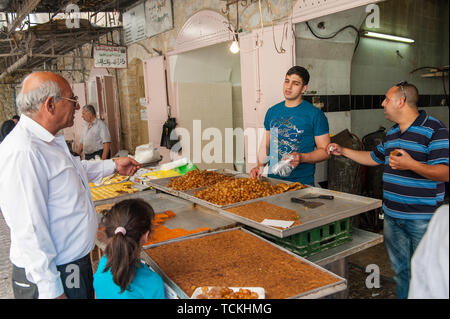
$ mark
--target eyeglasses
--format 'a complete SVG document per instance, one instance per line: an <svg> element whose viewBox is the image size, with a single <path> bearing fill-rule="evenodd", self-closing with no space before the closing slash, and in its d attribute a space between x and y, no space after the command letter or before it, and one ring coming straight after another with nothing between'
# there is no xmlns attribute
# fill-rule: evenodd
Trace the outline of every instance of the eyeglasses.
<svg viewBox="0 0 450 319"><path fill-rule="evenodd" d="M72 96L71 98L61 97L63 99L73 102L75 105L76 106L79 104L78 99L78 97L76 96Z"/></svg>
<svg viewBox="0 0 450 319"><path fill-rule="evenodd" d="M406 102L407 97L404 89L404 86L408 85L408 82L407 81L403 81L395 85L398 87L400 87L404 96Z"/></svg>

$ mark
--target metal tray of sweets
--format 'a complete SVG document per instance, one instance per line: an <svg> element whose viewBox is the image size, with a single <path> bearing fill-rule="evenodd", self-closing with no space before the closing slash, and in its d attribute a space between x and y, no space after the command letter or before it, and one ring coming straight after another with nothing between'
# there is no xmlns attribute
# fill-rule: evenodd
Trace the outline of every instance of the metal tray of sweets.
<svg viewBox="0 0 450 319"><path fill-rule="evenodd" d="M170 187L166 186L171 182L172 179L180 178L182 176L176 176L174 177L170 177L158 179L153 179L146 182L146 183L154 188L159 190L173 195L177 196L181 195L178 193L183 193L187 191L175 190ZM225 169L218 169L216 170L212 170L217 172L218 173L233 177L239 172L234 171ZM198 188L192 189L190 190L195 190L203 188L204 187L200 187Z"/></svg>
<svg viewBox="0 0 450 319"><path fill-rule="evenodd" d="M118 198L123 199L131 194L124 192L122 193L121 193L117 196L109 198L96 200L94 201L94 205L97 206L97 205L106 203L112 200L116 202ZM137 192L142 192L150 189L151 188L147 185L143 185L138 183L132 182L133 183L131 187L136 189L139 191ZM120 184L125 183L123 180L122 182L103 185L90 188L93 189L100 188L102 187Z"/></svg>
<svg viewBox="0 0 450 319"><path fill-rule="evenodd" d="M218 209L223 209L238 204L244 204L255 200L244 201L237 203L223 205L219 205L211 202L206 201L195 196L194 195L195 192L203 190L211 186L205 186L197 188L185 190L174 190L167 186L173 178L180 178L178 177L168 177L170 178L156 179L146 183L156 189L193 202L206 207L217 210ZM249 178L248 174L235 171L227 169L214 170L219 173L230 176L234 178ZM276 179L263 176L259 180L265 181L271 184L275 185L280 183L284 183L288 185L294 183ZM279 194L268 196L263 198L273 197L279 195Z"/></svg>
<svg viewBox="0 0 450 319"><path fill-rule="evenodd" d="M195 196L194 195L195 192L203 190L208 187L202 187L183 191L178 191L177 196L186 199L203 206L208 207L212 209L223 209L237 205L240 205L264 198L268 198L275 197L280 194L272 195L247 201L243 201L236 203L221 205L206 201ZM275 185L282 183L289 185L294 183L272 178L267 177L263 176L259 180L267 182L270 184ZM233 176L235 178L249 178L248 174L226 169L224 169L224 174L228 174Z"/></svg>
<svg viewBox="0 0 450 319"><path fill-rule="evenodd" d="M218 211L225 216L243 224L278 237L283 238L337 221L349 217L378 208L382 206L382 200L330 190L314 187L308 187L303 189L251 200L245 202L237 203L221 208ZM302 224L283 229L264 225L255 221L238 215L228 211L226 209L252 203L259 201L265 201L274 205L285 208L295 210L299 216L299 220ZM334 195L334 200L320 199L308 199L307 201L324 203L323 205L315 208L308 208L300 204L291 202L291 197L314 197L320 195Z"/></svg>
<svg viewBox="0 0 450 319"><path fill-rule="evenodd" d="M286 299L313 299L320 298L334 294L344 290L347 288L347 280L315 264L308 260L293 253L288 250L273 243L241 227L237 227L224 230L220 230L203 234L198 234L191 236L188 238L179 238L172 241L170 243L181 242L181 241L192 240L206 236L212 236L221 233L230 231L239 230L258 238L258 239L267 243L288 254L294 258L330 275L338 280L337 282L291 296ZM177 294L180 299L191 299L171 278L169 278L166 274L150 256L147 252L147 250L143 250L141 257L152 269L160 275L165 283ZM157 244L152 247L167 245L169 242ZM258 260L256 257L255 262L255 268L258 268ZM265 263L264 265L260 265L260 268L267 267Z"/></svg>
<svg viewBox="0 0 450 319"><path fill-rule="evenodd" d="M241 205L252 202L257 200L271 198L275 197L281 194L269 195L271 196L262 197L254 199L230 204L222 205L216 204L202 199L195 196L194 195L195 192L203 190L207 188L208 187L203 187L199 188L185 191L179 191L178 196L203 206L216 210L224 209L238 205Z"/></svg>
<svg viewBox="0 0 450 319"><path fill-rule="evenodd" d="M216 211L205 208L185 200L163 193L157 193L153 190L135 193L118 198L113 198L108 200L104 200L101 204L108 204L113 203L127 199L140 198L148 202L152 207L155 213L161 213L165 211L170 210L174 212L176 216L164 222L164 226L171 229L180 228L190 231L199 228L209 227L209 230L202 231L202 233L236 226L236 222L233 220L221 215ZM142 247L146 249L158 244L152 244ZM194 233L183 237L195 235L200 233ZM100 220L102 214L98 214ZM169 242L173 239L171 239L163 242Z"/></svg>

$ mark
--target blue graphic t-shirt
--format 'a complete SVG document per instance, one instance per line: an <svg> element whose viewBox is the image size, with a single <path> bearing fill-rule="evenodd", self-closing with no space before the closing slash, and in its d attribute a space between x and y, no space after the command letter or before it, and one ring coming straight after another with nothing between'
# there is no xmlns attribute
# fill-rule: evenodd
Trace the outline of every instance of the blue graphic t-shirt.
<svg viewBox="0 0 450 319"><path fill-rule="evenodd" d="M323 135L329 133L329 127L327 119L322 111L307 101L303 100L300 104L294 107L286 107L283 101L269 108L266 114L264 124L266 130L270 131L269 166L269 177L280 179L293 182L300 182L303 184L314 185L315 164L306 163L302 163L295 168L289 176L283 177L277 175L271 174L271 168L286 155L294 152L303 153L307 153L312 152L315 148L315 142L314 137Z"/></svg>

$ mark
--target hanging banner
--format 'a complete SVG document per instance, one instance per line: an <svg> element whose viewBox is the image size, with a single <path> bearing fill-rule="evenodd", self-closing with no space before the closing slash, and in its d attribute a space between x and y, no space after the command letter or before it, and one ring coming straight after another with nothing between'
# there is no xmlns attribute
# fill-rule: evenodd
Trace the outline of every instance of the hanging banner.
<svg viewBox="0 0 450 319"><path fill-rule="evenodd" d="M99 45L94 46L94 67L103 68L118 68L127 69L127 48L124 46L115 46Z"/></svg>

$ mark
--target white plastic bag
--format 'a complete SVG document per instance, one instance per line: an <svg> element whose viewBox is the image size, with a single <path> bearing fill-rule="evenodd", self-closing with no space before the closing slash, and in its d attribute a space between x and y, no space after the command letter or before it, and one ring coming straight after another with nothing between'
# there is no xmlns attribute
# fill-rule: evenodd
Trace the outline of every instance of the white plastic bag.
<svg viewBox="0 0 450 319"><path fill-rule="evenodd" d="M160 159L160 155L158 149L153 146L153 143L147 143L149 144L144 144L136 147L136 149L134 159L140 163L143 164L158 160Z"/></svg>
<svg viewBox="0 0 450 319"><path fill-rule="evenodd" d="M292 155L288 155L281 160L272 167L272 173L279 176L284 177L289 176L294 168L295 167L290 164L293 159L294 161L294 156Z"/></svg>

